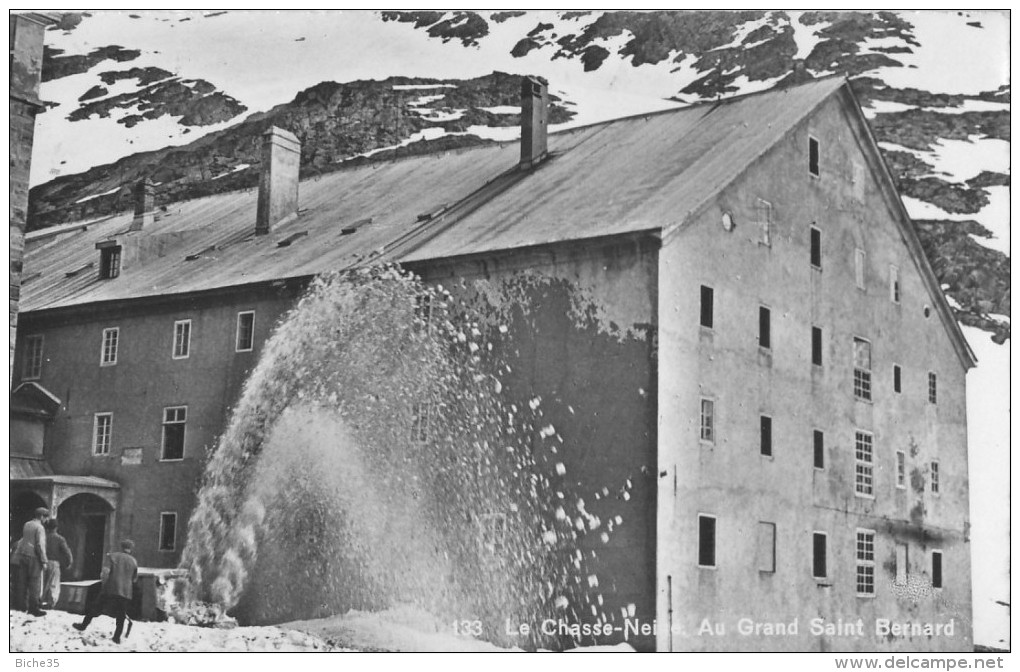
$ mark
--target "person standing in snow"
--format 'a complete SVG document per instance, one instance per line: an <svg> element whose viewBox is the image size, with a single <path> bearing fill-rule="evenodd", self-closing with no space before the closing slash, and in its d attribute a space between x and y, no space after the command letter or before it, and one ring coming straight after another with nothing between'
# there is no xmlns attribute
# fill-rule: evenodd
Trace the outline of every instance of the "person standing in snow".
<svg viewBox="0 0 1020 672"><path fill-rule="evenodd" d="M46 552L48 560L44 571L42 605L52 608L57 604L60 595L61 575L61 568L69 568L73 562L73 556L65 539L57 530L57 520L51 517L44 525L46 532Z"/></svg>
<svg viewBox="0 0 1020 672"><path fill-rule="evenodd" d="M49 510L43 507L34 510L34 517L24 524L22 537L11 558L11 563L15 573L14 584L13 608L26 611L33 616L40 617L47 613L40 608L40 600L42 593L42 574L48 560L46 552L46 536L43 524L50 514Z"/></svg>
<svg viewBox="0 0 1020 672"><path fill-rule="evenodd" d="M100 599L88 607L83 622L72 624L77 631L84 631L95 617L105 612L116 619L116 626L112 642L119 644L125 621L127 608L133 596L133 587L138 575L138 564L133 555L134 542L126 539L121 542L122 551L107 554L102 575L102 587Z"/></svg>

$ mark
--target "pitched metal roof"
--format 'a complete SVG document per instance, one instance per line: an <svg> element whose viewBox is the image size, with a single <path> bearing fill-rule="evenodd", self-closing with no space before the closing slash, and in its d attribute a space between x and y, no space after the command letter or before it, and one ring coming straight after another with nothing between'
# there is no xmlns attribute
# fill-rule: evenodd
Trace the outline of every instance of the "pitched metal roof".
<svg viewBox="0 0 1020 672"><path fill-rule="evenodd" d="M26 480L30 479L52 477L54 473L48 461L38 457L10 455L9 460L9 480Z"/></svg>
<svg viewBox="0 0 1020 672"><path fill-rule="evenodd" d="M727 184L845 82L836 77L723 101L603 123L549 135L550 158L531 171L518 171L519 144L499 144L357 166L300 182L300 214L265 236L254 236L257 190L236 191L168 205L143 232L127 232L134 214L125 213L90 222L75 222L58 235L45 230L27 236L21 308L24 312L159 295L178 294L310 275L378 261L417 261L659 229L676 223ZM123 270L119 278L100 280L97 244L114 238L124 245ZM132 262L132 250L140 250L145 259Z"/></svg>

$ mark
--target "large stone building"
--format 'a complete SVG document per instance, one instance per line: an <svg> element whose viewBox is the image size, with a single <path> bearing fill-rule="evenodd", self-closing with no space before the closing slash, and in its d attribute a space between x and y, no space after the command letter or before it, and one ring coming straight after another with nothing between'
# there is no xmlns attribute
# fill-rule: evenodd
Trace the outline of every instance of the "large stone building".
<svg viewBox="0 0 1020 672"><path fill-rule="evenodd" d="M662 650L970 650L972 641L965 393L965 374L975 361L942 295L847 81L833 79L545 135L547 92L541 80L524 79L522 145L499 144L356 166L298 183L299 143L289 132L274 129L265 135L260 192L234 192L152 208L152 185L140 184L136 212L40 230L28 236L12 413L12 511L16 519L41 500L53 507L76 548L75 576L95 574L99 555L119 536L132 536L142 565L168 567L178 562L203 465L274 325L317 273L392 261L464 295L529 306L513 313L516 360L504 383L510 398L542 397L545 416L564 440L563 461L573 489L606 495L587 499L590 513L621 523L607 539L591 536L607 603L635 629L612 636ZM922 625L886 635L881 619Z"/></svg>

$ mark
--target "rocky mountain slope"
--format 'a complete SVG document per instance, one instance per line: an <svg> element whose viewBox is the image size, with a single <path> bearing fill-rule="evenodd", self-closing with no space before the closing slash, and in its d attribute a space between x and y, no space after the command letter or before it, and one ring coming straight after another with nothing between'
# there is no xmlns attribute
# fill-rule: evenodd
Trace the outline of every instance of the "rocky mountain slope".
<svg viewBox="0 0 1020 672"><path fill-rule="evenodd" d="M992 227L985 214L1009 192L1008 167L998 166L962 176L941 158L948 142L984 151L989 141L1009 142L1009 84L978 91L948 92L898 85L924 49L914 16L888 12L667 11L663 12L529 12L415 11L375 14L381 30L404 29L463 53L464 60L485 49L521 64L569 62L592 77L611 70L618 79L654 71L671 84L674 104L698 102L832 74L856 76L854 87L931 260L961 322L993 332L1000 342L1009 336L1010 293L1008 248L1001 243L1009 221ZM43 78L48 82L88 82L88 88L45 114L62 114L71 130L78 123L107 119L126 129L142 128L158 119L197 134L216 128L189 143L129 155L81 173L60 176L33 189L30 229L130 208L128 185L145 175L160 183L158 198L164 203L257 184L258 136L271 124L289 129L303 141L302 168L304 176L335 169L352 160L377 160L509 137L517 123L517 76L498 72L470 78L388 77L343 82L325 81L303 89L290 101L237 121L248 108L227 83L180 75L142 56L144 49L108 44L69 54L57 45L47 46ZM552 124L568 126L582 109L569 93L553 105ZM220 13L155 17L173 28L193 19L223 21ZM955 17L960 30L982 32L981 15ZM65 36L105 17L86 15L80 27L63 25L54 29ZM149 17L133 13L127 17L138 23Z"/></svg>

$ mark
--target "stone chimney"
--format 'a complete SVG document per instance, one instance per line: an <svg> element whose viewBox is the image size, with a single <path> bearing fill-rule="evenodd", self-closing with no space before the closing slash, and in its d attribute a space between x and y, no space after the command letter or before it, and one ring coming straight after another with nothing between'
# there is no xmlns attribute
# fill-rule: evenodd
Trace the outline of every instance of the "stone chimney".
<svg viewBox="0 0 1020 672"><path fill-rule="evenodd" d="M300 142L292 133L277 127L271 127L263 136L260 180L255 235L269 234L274 227L296 215L298 210L298 190L300 159Z"/></svg>
<svg viewBox="0 0 1020 672"><path fill-rule="evenodd" d="M521 99L521 153L520 168L529 169L546 157L547 150L548 102L548 86L545 79L537 77L526 76L522 78Z"/></svg>
<svg viewBox="0 0 1020 672"><path fill-rule="evenodd" d="M151 179L144 178L135 184L133 189L134 209L134 217L132 223L129 228L129 231L139 231L154 221L154 211L155 205L154 200L155 190L155 186Z"/></svg>

